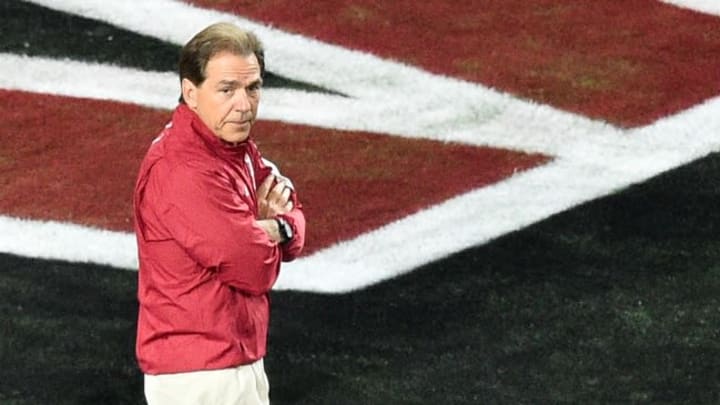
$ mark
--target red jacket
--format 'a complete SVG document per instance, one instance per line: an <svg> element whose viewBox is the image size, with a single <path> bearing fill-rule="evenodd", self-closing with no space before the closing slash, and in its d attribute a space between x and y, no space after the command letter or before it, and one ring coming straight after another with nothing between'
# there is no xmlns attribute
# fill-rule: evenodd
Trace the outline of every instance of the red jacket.
<svg viewBox="0 0 720 405"><path fill-rule="evenodd" d="M304 243L305 221L298 199L293 192L294 210L282 216L294 227L294 240L282 246L272 241L256 223L257 205L255 190L272 171L262 162L259 152L251 139L234 147L218 139L186 105L182 104L174 111L172 121L152 144L142 164L134 193L135 225L139 256L139 281L138 288L139 310L136 352L140 367L147 375L226 368L253 362L265 356L269 317L269 292L278 277L281 260L290 261L298 255Z"/></svg>

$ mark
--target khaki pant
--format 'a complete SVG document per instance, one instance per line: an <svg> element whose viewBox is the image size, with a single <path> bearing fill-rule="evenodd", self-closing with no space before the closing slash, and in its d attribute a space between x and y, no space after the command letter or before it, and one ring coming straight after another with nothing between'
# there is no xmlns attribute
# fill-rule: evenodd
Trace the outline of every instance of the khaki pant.
<svg viewBox="0 0 720 405"><path fill-rule="evenodd" d="M145 375L145 394L148 405L269 405L269 386L262 358L254 363L228 369L189 372L173 374L151 375Z"/></svg>

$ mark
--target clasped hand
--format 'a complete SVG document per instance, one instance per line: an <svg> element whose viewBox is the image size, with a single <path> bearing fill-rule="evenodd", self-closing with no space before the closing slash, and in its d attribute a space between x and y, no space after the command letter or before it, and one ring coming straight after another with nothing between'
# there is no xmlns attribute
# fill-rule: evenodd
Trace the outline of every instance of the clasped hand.
<svg viewBox="0 0 720 405"><path fill-rule="evenodd" d="M274 219L277 215L285 214L293 209L293 204L291 198L292 189L287 183L286 179L270 174L263 182L257 190L257 195L258 213L257 224L265 231L269 238L276 242L281 242L281 238L277 223Z"/></svg>
<svg viewBox="0 0 720 405"><path fill-rule="evenodd" d="M258 220L271 219L278 215L285 214L293 209L293 204L291 199L292 189L284 178L270 174L263 182L257 190L258 216Z"/></svg>

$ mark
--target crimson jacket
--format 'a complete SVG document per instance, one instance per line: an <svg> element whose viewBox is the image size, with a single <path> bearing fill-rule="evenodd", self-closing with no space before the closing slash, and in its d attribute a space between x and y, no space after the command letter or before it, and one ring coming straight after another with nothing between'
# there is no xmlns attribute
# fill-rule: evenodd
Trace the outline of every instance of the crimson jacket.
<svg viewBox="0 0 720 405"><path fill-rule="evenodd" d="M226 368L253 362L265 356L269 317L269 292L278 277L281 262L295 259L304 244L305 219L294 191L292 196L295 208L283 217L294 229L294 239L281 246L271 240L256 222L257 210L256 189L271 171L263 162L257 149L251 139L234 147L217 138L192 110L182 103L174 112L172 121L152 144L141 166L134 193L135 225L139 257L138 299L139 309L136 352L140 368L149 375Z"/></svg>

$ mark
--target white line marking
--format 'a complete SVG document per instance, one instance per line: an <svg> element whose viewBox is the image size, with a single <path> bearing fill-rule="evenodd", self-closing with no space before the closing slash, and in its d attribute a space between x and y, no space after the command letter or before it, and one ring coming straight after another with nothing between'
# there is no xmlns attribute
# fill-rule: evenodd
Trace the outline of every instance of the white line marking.
<svg viewBox="0 0 720 405"><path fill-rule="evenodd" d="M713 15L720 15L720 2L717 0L659 0L665 3L671 4L696 11Z"/></svg>
<svg viewBox="0 0 720 405"><path fill-rule="evenodd" d="M356 130L400 136L497 147L560 156L575 153L575 148L582 145L620 142L624 136L620 130L610 125L558 110L551 107L520 100L503 94L488 91L477 84L457 82L418 71L424 82L433 84L436 94L431 94L416 89L413 99L385 97L378 99L351 98L283 89L264 89L259 114L262 119L346 130ZM0 71L14 72L0 77L0 88L78 97L119 101L157 108L171 109L175 107L179 88L177 76L172 73L149 72L102 64L0 53ZM442 98L437 94L452 94L452 100ZM397 75L407 75L401 65ZM398 94L403 94L403 89L391 88Z"/></svg>
<svg viewBox="0 0 720 405"><path fill-rule="evenodd" d="M125 269L137 269L136 246L134 235L124 232L118 232L86 227L74 224L49 221L26 220L4 216L0 216L0 251L23 256L47 259L94 263L113 266Z"/></svg>
<svg viewBox="0 0 720 405"><path fill-rule="evenodd" d="M109 2L102 0L33 0L38 4L58 10L104 21L133 31L179 44L185 43L196 32L215 21L231 21L256 32L265 44L267 63L270 70L286 77L315 84L349 95L351 99L291 92L269 93L260 107L263 118L338 129L361 130L411 137L420 137L560 155L565 146L601 132L613 132L612 127L604 123L519 99L476 84L430 73L413 67L275 29L231 14L194 7L178 1L164 0ZM146 24L146 15L153 15L154 24ZM174 101L177 96L174 92L170 101ZM552 137L543 137L552 132Z"/></svg>

